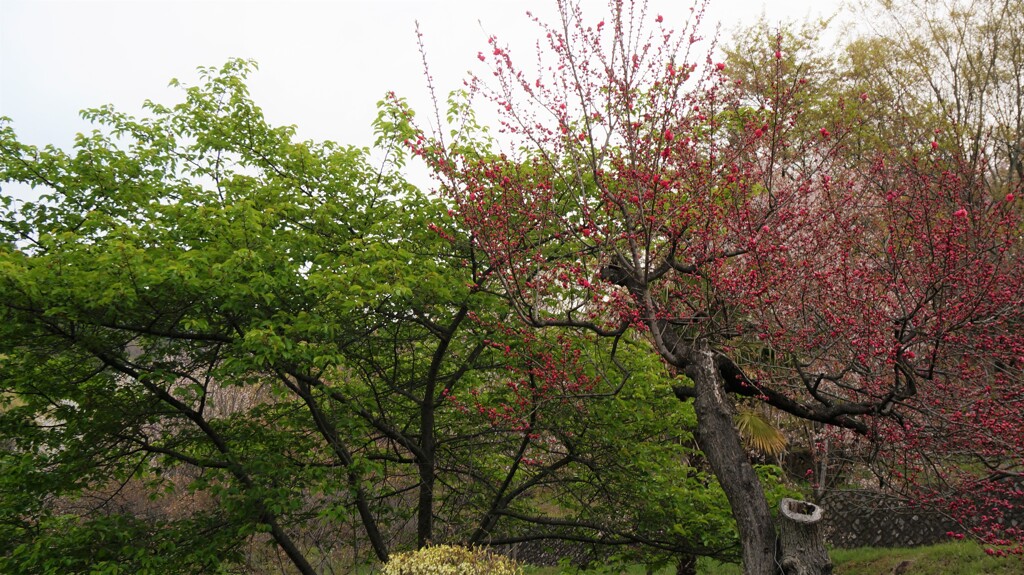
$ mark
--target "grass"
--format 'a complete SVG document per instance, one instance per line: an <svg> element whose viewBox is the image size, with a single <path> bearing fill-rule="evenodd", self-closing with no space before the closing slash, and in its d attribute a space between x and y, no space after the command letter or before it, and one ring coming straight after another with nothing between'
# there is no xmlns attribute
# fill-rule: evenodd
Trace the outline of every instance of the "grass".
<svg viewBox="0 0 1024 575"><path fill-rule="evenodd" d="M975 543L963 541L945 543L926 547L891 549L886 548L838 549L831 551L836 575L888 575L897 573L904 575L1024 575L1024 557L997 558L987 555L983 547ZM557 567L530 567L525 570L526 575L647 575L643 566L633 566L623 570L591 570L561 569ZM702 559L697 572L701 575L741 575L742 571L738 565L724 564ZM655 573L658 575L670 575L675 573L671 567Z"/></svg>
<svg viewBox="0 0 1024 575"><path fill-rule="evenodd" d="M836 575L883 575L893 573L902 565L900 572L904 575L940 574L945 575L1019 575L1024 573L1024 558L1018 557L998 558L987 555L982 546L972 542L950 542L927 547L904 549L892 549L876 548L845 550L834 550L832 554Z"/></svg>
<svg viewBox="0 0 1024 575"><path fill-rule="evenodd" d="M556 567L538 567L528 566L524 568L524 575L647 575L648 573L645 567L641 565L634 565L620 569L581 569L570 567L566 568ZM698 565L698 575L710 574L715 575L741 575L742 571L738 565L722 564L702 557ZM675 567L667 567L658 571L653 572L653 575L675 575Z"/></svg>
<svg viewBox="0 0 1024 575"><path fill-rule="evenodd" d="M648 573L645 567L641 565L636 565L621 569L600 569L588 570L573 568L547 567L524 567L524 575L647 575ZM698 575L710 574L715 575L743 575L738 565L721 564L713 562L706 563L702 561L698 566ZM667 567L661 570L653 572L653 575L674 575L676 572L674 567Z"/></svg>

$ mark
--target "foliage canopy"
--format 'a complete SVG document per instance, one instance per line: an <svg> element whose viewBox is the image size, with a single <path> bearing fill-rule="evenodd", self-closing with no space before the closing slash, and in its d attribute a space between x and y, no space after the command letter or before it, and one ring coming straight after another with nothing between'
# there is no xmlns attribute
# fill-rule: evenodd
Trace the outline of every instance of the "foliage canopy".
<svg viewBox="0 0 1024 575"><path fill-rule="evenodd" d="M691 413L668 402L669 378L635 341L618 341L617 365L608 359L610 343L581 334L541 335L512 327L488 266L448 217L448 206L405 182L400 173L409 121L383 110L376 124L385 161L375 168L369 151L329 143L295 142L293 129L268 126L244 85L253 64L233 60L222 67L200 69L201 85L183 86L184 101L172 107L147 102L147 117L133 118L108 107L83 112L100 128L77 139L75 153L20 144L9 123L0 127L0 178L37 187L39 200L19 202L5 196L0 226L0 379L3 383L0 569L18 572L221 572L268 559L267 541L302 573L320 572L327 565L387 558L393 550L435 542L508 544L539 539L565 539L615 547L639 545L653 556L682 552L729 556L734 536L720 491L694 456Z"/></svg>

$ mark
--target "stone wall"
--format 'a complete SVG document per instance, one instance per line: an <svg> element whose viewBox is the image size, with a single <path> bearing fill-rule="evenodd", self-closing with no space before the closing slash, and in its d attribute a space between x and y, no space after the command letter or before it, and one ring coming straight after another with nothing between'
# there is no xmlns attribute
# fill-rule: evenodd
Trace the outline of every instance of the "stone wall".
<svg viewBox="0 0 1024 575"><path fill-rule="evenodd" d="M938 510L930 510L909 506L904 500L869 490L838 490L827 494L822 503L826 510L824 530L828 541L835 547L845 548L868 547L910 547L934 544L949 540L948 532L963 533L965 528ZM1011 499L1013 504L1003 519L1007 526L1019 529L1024 525L1024 482L1017 480L1017 497Z"/></svg>
<svg viewBox="0 0 1024 575"><path fill-rule="evenodd" d="M836 491L827 495L823 502L826 511L824 531L827 539L834 547L845 548L870 547L909 547L929 545L949 540L947 533L963 531L957 523L937 512L908 507L905 502L874 491Z"/></svg>

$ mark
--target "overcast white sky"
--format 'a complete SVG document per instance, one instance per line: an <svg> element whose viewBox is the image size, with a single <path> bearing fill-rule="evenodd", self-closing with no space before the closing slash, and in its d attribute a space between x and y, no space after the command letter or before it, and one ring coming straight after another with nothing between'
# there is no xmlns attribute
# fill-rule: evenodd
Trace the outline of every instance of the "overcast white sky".
<svg viewBox="0 0 1024 575"><path fill-rule="evenodd" d="M474 57L492 33L511 45L531 46L537 30L524 13L554 14L554 0L511 1L483 0L334 0L249 1L235 0L0 0L0 116L10 117L23 142L69 147L75 133L91 129L78 115L79 109L111 103L124 111L136 113L146 98L165 103L177 102L177 95L166 86L171 77L195 84L197 65L220 65L230 57L256 58L261 68L250 81L251 93L273 124L297 124L301 138L332 139L345 144L370 145L376 102L390 89L408 97L416 109L426 110L426 92L413 24L420 21L432 69L441 94L459 87L467 70L480 63ZM767 12L771 21L827 15L837 10L838 0L711 0L710 20L720 20L725 31ZM650 11L663 14L667 21L682 21L689 9L688 0L650 0ZM605 0L583 0L584 12L597 20L607 11Z"/></svg>

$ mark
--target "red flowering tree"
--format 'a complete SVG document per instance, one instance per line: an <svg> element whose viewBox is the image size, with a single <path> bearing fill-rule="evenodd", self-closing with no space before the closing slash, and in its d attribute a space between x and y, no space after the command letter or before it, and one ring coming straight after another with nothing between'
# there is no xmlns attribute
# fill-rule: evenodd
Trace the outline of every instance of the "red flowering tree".
<svg viewBox="0 0 1024 575"><path fill-rule="evenodd" d="M605 336L639 333L678 375L675 396L695 403L699 444L728 497L740 535L746 574L821 573L831 570L815 524L819 508L792 504L778 526L732 421L737 400L758 401L797 417L832 426L875 442L880 454L900 469L893 476L929 502L941 501L994 543L1020 542L1020 533L1002 528L998 508L1008 503L1006 477L1020 476L1024 443L1021 374L1024 340L1021 335L1022 270L1019 222L1010 206L1014 193L996 202L977 188L976 179L928 148L896 154L846 154L844 138L859 126L855 108L813 131L801 129L804 82L784 82L786 59L777 46L765 46L768 65L780 67L762 102L749 102L724 65L707 56L697 31L701 10L679 31L641 5L619 0L605 20L589 19L573 3L559 1L560 22L538 24L542 33L534 63L524 68L495 37L480 58L493 76L471 79L466 93L451 100L452 138L420 136L407 141L440 175L456 221L487 257L520 321L541 329L584 328ZM500 133L495 137L477 125L469 107L481 98L497 104Z"/></svg>

